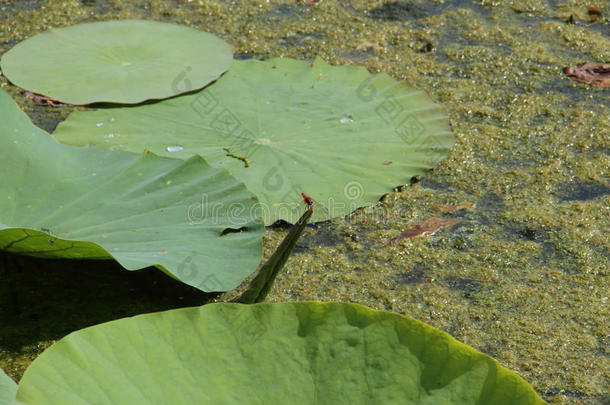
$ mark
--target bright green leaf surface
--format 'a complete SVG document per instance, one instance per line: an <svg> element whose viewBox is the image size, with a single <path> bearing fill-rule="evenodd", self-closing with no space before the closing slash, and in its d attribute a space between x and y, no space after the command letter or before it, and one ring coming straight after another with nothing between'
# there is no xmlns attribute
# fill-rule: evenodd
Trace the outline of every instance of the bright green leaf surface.
<svg viewBox="0 0 610 405"><path fill-rule="evenodd" d="M72 333L47 350L26 370L17 392L17 404L113 404L226 404L305 405L494 404L538 404L543 403L527 383L492 359L455 340L445 333L413 319L352 304L351 303L216 304L143 315L102 324Z"/></svg>
<svg viewBox="0 0 610 405"><path fill-rule="evenodd" d="M2 369L0 369L0 405L8 405L12 403L15 398L15 394L17 390L17 385L11 378L6 375Z"/></svg>
<svg viewBox="0 0 610 405"><path fill-rule="evenodd" d="M79 148L59 144L46 133L32 124L28 118L5 92L0 91L0 165L3 176L0 182L0 249L16 253L45 257L78 258L114 258L127 269L133 270L155 265L186 283L206 291L222 291L234 288L255 269L261 259L263 226L256 205L257 201L244 186L224 170L210 167L199 155L185 161L160 157L148 152L142 155L94 148ZM241 232L227 233L227 229L241 229Z"/></svg>
<svg viewBox="0 0 610 405"><path fill-rule="evenodd" d="M447 118L440 106L434 103L423 93L382 74L371 76L365 68L353 66L334 67L317 58L314 63L289 59L272 59L264 62L253 60L235 61L231 69L216 82L197 93L166 100L150 105L72 113L57 129L54 135L60 142L76 145L94 145L106 148L139 151L146 147L158 154L186 158L198 153L214 166L226 168L260 198L266 225L282 218L294 224L302 212L301 191L309 194L317 204L312 220L317 221L348 214L357 208L375 203L381 196L435 165L446 156L454 141Z"/></svg>
<svg viewBox="0 0 610 405"><path fill-rule="evenodd" d="M31 91L72 104L84 104L96 102L136 103L149 99L161 99L203 87L220 76L231 65L232 53L229 45L214 35L180 25L138 20L123 20L82 24L44 32L18 44L3 56L0 65L4 74L15 84Z"/></svg>

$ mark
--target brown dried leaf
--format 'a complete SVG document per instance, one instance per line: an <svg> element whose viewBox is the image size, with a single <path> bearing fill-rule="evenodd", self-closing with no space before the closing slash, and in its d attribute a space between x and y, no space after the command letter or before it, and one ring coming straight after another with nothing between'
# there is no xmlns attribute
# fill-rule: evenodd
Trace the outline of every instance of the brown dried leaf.
<svg viewBox="0 0 610 405"><path fill-rule="evenodd" d="M562 70L567 76L576 81L582 82L593 86L605 88L610 88L610 64L589 63L587 62L579 65L576 68L572 67L566 67Z"/></svg>
<svg viewBox="0 0 610 405"><path fill-rule="evenodd" d="M588 6L588 14L594 16L602 16L602 11L598 8L594 6Z"/></svg>
<svg viewBox="0 0 610 405"><path fill-rule="evenodd" d="M418 236L429 236L434 234L439 229L453 225L459 222L459 220L454 218L442 218L434 216L424 221L414 223L412 227L404 231L399 235L389 240L387 243L389 245L406 238L410 238Z"/></svg>
<svg viewBox="0 0 610 405"><path fill-rule="evenodd" d="M53 99L40 95L34 93L29 91L25 91L21 93L27 98L32 99L35 104L40 105L55 107L65 106L65 104L57 100Z"/></svg>
<svg viewBox="0 0 610 405"><path fill-rule="evenodd" d="M473 203L464 202L466 203L462 203L455 205L451 205L435 204L430 206L431 209L444 214L450 214L456 211L464 209L471 211L475 206L476 205Z"/></svg>

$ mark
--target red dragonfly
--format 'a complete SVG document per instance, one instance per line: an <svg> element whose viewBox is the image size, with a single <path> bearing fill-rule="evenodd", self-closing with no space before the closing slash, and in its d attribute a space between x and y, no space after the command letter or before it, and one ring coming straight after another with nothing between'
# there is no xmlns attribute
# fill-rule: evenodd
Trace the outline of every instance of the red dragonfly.
<svg viewBox="0 0 610 405"><path fill-rule="evenodd" d="M301 195L303 197L304 203L310 207L313 205L313 201L311 197L307 196L306 194L302 192Z"/></svg>

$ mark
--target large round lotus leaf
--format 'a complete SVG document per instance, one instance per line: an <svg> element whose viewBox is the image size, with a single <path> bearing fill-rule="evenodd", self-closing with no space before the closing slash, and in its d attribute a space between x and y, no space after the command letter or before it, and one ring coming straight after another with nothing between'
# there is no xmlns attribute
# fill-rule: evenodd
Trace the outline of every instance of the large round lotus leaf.
<svg viewBox="0 0 610 405"><path fill-rule="evenodd" d="M184 282L206 291L220 291L234 288L255 269L261 258L263 226L261 217L254 214L257 201L245 187L223 169L211 168L199 155L185 161L160 157L148 152L137 154L93 148L79 148L59 144L46 133L32 124L28 118L5 92L0 91L0 170L3 174L0 183L0 250L43 257L74 258L114 258L127 269L133 270L155 265Z"/></svg>
<svg viewBox="0 0 610 405"><path fill-rule="evenodd" d="M502 367L494 360L455 340L445 333L413 319L350 303L290 303L242 305L238 304L216 304L143 315L102 324L72 333L47 350L26 370L17 392L17 404L97 404L193 404L338 405L465 404L522 405L543 403L530 386L516 374Z"/></svg>
<svg viewBox="0 0 610 405"><path fill-rule="evenodd" d="M95 102L138 103L148 99L160 99L200 88L213 81L230 67L232 60L232 51L227 43L211 34L183 26L150 21L132 20L123 20L82 24L64 28L52 29L20 43L4 54L0 62L1 69L11 82L28 90L71 104L86 104Z"/></svg>
<svg viewBox="0 0 610 405"><path fill-rule="evenodd" d="M294 224L302 212L301 192L308 193L317 204L312 220L322 220L347 214L359 207L377 202L381 196L434 166L447 154L454 141L447 119L441 107L435 104L423 93L382 74L371 76L365 68L352 66L334 67L317 58L314 63L289 59L273 59L266 61L235 61L231 69L216 82L197 93L143 106L72 113L57 129L54 135L61 142L77 145L94 145L107 148L138 151L145 147L159 154L186 158L199 153L214 166L226 168L259 197L266 225L282 218Z"/></svg>
<svg viewBox="0 0 610 405"><path fill-rule="evenodd" d="M0 370L0 405L10 405L15 398L15 394L17 390L17 386L13 380L5 374L1 368Z"/></svg>

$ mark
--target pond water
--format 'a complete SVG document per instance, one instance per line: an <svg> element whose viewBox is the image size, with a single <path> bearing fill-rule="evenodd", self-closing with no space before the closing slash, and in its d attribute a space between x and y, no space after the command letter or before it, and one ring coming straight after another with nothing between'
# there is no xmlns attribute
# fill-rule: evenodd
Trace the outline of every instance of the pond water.
<svg viewBox="0 0 610 405"><path fill-rule="evenodd" d="M358 210L350 216L308 226L270 296L271 301L302 300L349 301L412 316L448 332L461 341L492 356L527 380L551 404L601 404L610 402L609 241L610 217L609 157L610 131L610 91L570 81L561 70L584 61L610 63L610 24L607 16L592 24L582 1L511 0L443 1L322 1L311 6L292 1L145 1L95 0L0 1L0 54L16 43L49 28L96 20L139 18L186 24L214 33L231 44L237 57L262 59L279 56L309 59L319 56L333 64L362 64L372 72L382 71L428 92L433 99L445 106L457 141L453 152L432 172L388 194L375 206ZM135 314L203 302L207 296L179 285L156 271L129 273L105 262L46 262L3 254L3 282L0 289L0 367L17 380L30 362L46 347L69 332L99 322ZM0 83L41 128L51 131L72 109L36 106L1 76ZM460 220L430 236L385 243L415 223L436 215ZM269 256L287 231L282 224L267 228L264 253ZM439 215L434 204L474 203L474 207ZM590 1L609 17L610 1Z"/></svg>

